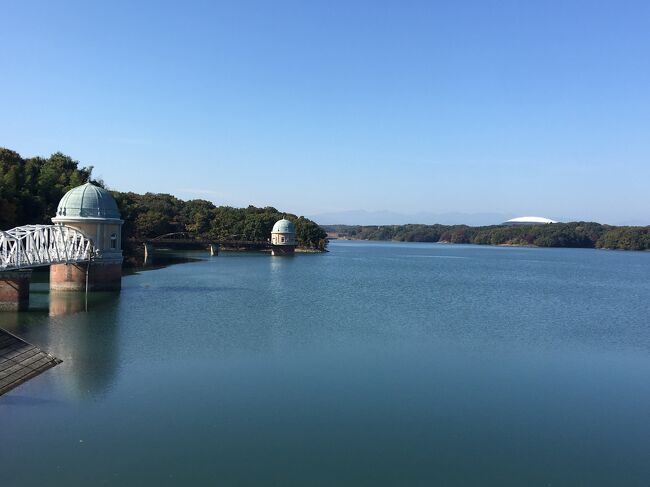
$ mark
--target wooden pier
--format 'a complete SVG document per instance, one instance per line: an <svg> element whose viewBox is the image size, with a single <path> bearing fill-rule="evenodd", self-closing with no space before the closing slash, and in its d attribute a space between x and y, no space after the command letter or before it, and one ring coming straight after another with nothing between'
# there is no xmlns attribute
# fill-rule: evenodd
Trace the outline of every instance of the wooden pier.
<svg viewBox="0 0 650 487"><path fill-rule="evenodd" d="M54 366L62 362L61 360L50 355L36 347L26 342L10 333L0 329L0 395L3 394Z"/></svg>

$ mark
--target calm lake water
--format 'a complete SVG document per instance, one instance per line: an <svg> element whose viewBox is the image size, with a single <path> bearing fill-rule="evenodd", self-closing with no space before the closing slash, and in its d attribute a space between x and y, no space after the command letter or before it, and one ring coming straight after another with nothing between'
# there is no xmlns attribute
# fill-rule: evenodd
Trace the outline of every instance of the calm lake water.
<svg viewBox="0 0 650 487"><path fill-rule="evenodd" d="M127 276L120 295L92 295L85 313L83 297L49 297L46 283L34 283L30 312L0 314L0 325L65 360L62 364L0 398L0 484L4 487L38 485L495 485L650 485L650 254L564 249L506 248L432 244L332 242L331 253L278 258L257 254L192 255L203 260Z"/></svg>

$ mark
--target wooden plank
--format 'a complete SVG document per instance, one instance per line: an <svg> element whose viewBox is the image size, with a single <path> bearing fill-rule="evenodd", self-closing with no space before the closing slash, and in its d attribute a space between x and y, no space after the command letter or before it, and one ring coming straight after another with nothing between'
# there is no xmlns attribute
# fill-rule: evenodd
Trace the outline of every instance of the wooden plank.
<svg viewBox="0 0 650 487"><path fill-rule="evenodd" d="M0 329L0 395L3 394L61 362L60 360L4 330Z"/></svg>
<svg viewBox="0 0 650 487"><path fill-rule="evenodd" d="M31 368L36 371L40 369L45 366L52 361L52 358L44 354L43 356L39 357L36 361L32 363L30 368Z"/></svg>
<svg viewBox="0 0 650 487"><path fill-rule="evenodd" d="M0 349L0 356L5 357L16 350L24 346L24 345L19 343L13 342L13 343L6 345L4 348Z"/></svg>
<svg viewBox="0 0 650 487"><path fill-rule="evenodd" d="M24 353L30 350L32 348L22 346L18 346L12 350L5 354L4 353L4 357L9 359L12 360L17 360L18 357Z"/></svg>
<svg viewBox="0 0 650 487"><path fill-rule="evenodd" d="M46 360L50 360L49 356L41 351L25 359L20 360L21 366L33 368L38 367L37 362L38 362L44 359Z"/></svg>
<svg viewBox="0 0 650 487"><path fill-rule="evenodd" d="M0 380L4 379L10 376L16 372L22 370L23 368L21 364L15 363L10 367L9 367L2 371L0 371Z"/></svg>
<svg viewBox="0 0 650 487"><path fill-rule="evenodd" d="M32 347L23 351L21 354L17 355L12 358L7 358L3 364L15 362L19 362L29 358L32 356L42 352L38 348ZM4 365L0 365L0 369L1 371Z"/></svg>

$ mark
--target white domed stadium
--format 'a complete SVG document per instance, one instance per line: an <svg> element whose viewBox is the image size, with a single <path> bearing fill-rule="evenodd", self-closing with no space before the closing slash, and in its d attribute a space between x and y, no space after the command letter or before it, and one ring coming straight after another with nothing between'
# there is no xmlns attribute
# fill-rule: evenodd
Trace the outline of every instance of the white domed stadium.
<svg viewBox="0 0 650 487"><path fill-rule="evenodd" d="M547 224L558 223L558 221L552 220L547 218L535 216L523 216L510 219L503 223L505 225L542 225Z"/></svg>

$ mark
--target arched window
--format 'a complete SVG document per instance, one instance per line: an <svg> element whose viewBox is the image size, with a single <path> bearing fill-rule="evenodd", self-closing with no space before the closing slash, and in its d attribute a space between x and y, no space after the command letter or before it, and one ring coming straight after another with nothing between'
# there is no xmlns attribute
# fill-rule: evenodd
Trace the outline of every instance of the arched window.
<svg viewBox="0 0 650 487"><path fill-rule="evenodd" d="M117 247L117 236L114 232L110 237L110 248L112 249L116 249Z"/></svg>

